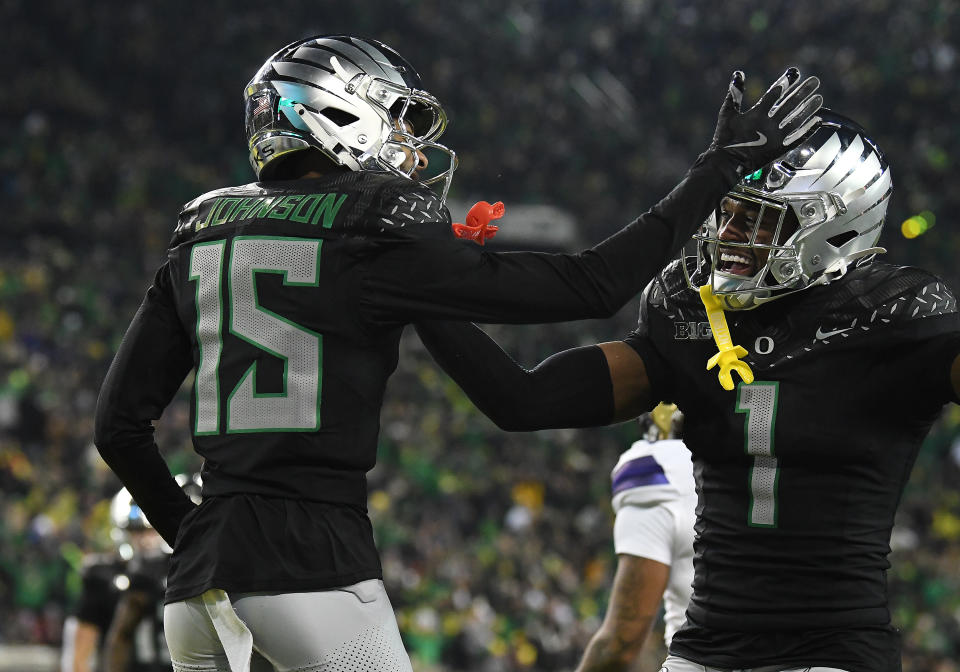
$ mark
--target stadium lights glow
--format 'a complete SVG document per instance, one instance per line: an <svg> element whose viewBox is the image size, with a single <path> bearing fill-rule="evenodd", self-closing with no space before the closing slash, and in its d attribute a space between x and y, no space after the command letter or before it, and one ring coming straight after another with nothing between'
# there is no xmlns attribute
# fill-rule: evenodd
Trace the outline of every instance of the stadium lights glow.
<svg viewBox="0 0 960 672"><path fill-rule="evenodd" d="M932 212L927 210L906 219L901 225L901 233L905 238L912 239L917 237L925 233L936 224L936 216Z"/></svg>

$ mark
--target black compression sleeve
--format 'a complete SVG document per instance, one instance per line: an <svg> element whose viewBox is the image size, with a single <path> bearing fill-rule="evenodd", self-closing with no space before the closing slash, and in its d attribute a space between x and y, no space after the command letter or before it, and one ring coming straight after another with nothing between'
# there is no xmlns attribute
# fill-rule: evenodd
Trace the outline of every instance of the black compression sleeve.
<svg viewBox="0 0 960 672"><path fill-rule="evenodd" d="M166 293L165 266L158 273L155 281L130 325L103 383L97 405L94 441L104 460L118 476L153 526L169 545L173 546L181 520L194 506L172 477L154 441L152 420L159 418L192 366L190 343L178 320L171 299Z"/></svg>
<svg viewBox="0 0 960 672"><path fill-rule="evenodd" d="M716 207L722 197L738 179L739 164L726 153L711 151L701 155L682 181L665 197L648 211L618 232L585 253L583 257L597 257L591 262L598 268L608 269L610 286L608 312L612 314L646 287L649 282L679 251Z"/></svg>
<svg viewBox="0 0 960 672"><path fill-rule="evenodd" d="M573 427L592 427L610 423L614 415L613 388L605 356L598 346L581 347L555 354L533 369L528 370L519 365L476 325L456 322L426 322L416 324L417 332L435 360L458 384L478 408L502 429L509 431L529 431L548 428Z"/></svg>
<svg viewBox="0 0 960 672"><path fill-rule="evenodd" d="M455 319L497 323L537 323L610 316L640 291L671 260L737 179L738 164L725 153L710 152L703 154L681 183L654 207L605 241L579 254L551 254L532 252L492 252L454 239L413 241L392 247L372 259L364 283L362 309L375 325L434 319Z"/></svg>

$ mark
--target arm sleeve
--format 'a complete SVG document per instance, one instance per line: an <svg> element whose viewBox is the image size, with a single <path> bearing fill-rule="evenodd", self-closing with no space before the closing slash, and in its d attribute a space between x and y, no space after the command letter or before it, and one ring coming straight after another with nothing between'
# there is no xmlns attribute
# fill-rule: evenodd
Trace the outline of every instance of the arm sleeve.
<svg viewBox="0 0 960 672"><path fill-rule="evenodd" d="M914 391L917 387L913 382L919 380L926 382L922 389L932 398L933 402L942 404L948 402L960 403L951 381L951 369L954 361L960 353L960 333L953 332L934 337L922 345L912 348L913 361L903 368L901 389Z"/></svg>
<svg viewBox="0 0 960 672"><path fill-rule="evenodd" d="M478 408L502 429L509 431L529 431L548 428L569 427L588 427L608 424L614 416L613 389L605 356L598 346L579 347L556 354L529 371L518 364L483 331L471 323L430 322L415 325L419 336L436 361L459 385Z"/></svg>
<svg viewBox="0 0 960 672"><path fill-rule="evenodd" d="M672 384L674 378L671 374L671 370L667 362L654 345L652 341L643 332L638 330L630 334L624 341L628 345L633 348L644 362L650 389L650 398L668 403L674 402L675 394Z"/></svg>
<svg viewBox="0 0 960 672"><path fill-rule="evenodd" d="M112 590L109 579L94 572L86 572L82 579L82 590L75 614L78 620L95 625L103 631L107 630L115 605L116 597Z"/></svg>
<svg viewBox="0 0 960 672"><path fill-rule="evenodd" d="M608 317L636 295L677 252L736 181L738 164L725 153L708 152L703 155L676 188L649 211L593 248L577 254L554 254L531 252L492 252L451 238L412 240L384 249L370 262L364 283L362 305L365 315L376 324L443 318L496 323L530 323Z"/></svg>
<svg viewBox="0 0 960 672"><path fill-rule="evenodd" d="M901 318L901 324L879 333L877 346L885 378L889 384L888 399L895 404L906 404L911 407L916 407L920 404L932 408L938 408L948 402L960 403L954 390L951 378L952 363L960 353L960 320L955 312L943 316L914 318ZM911 312L909 305L905 312Z"/></svg>
<svg viewBox="0 0 960 672"><path fill-rule="evenodd" d="M668 566L673 564L674 531L675 525L673 514L666 502L649 506L627 505L620 509L616 516L614 526L614 545L616 554L626 554L650 559Z"/></svg>
<svg viewBox="0 0 960 672"><path fill-rule="evenodd" d="M97 405L94 441L103 459L118 476L154 527L169 545L173 546L181 520L194 506L172 477L154 441L152 421L159 418L192 366L190 342L179 321L170 292L169 266L165 264L160 270L128 329L103 383Z"/></svg>

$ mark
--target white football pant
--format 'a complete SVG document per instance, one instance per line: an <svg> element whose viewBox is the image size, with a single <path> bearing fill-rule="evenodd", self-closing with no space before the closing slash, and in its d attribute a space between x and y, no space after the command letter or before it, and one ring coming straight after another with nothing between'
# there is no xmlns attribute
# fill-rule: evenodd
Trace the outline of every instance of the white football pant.
<svg viewBox="0 0 960 672"><path fill-rule="evenodd" d="M679 657L670 655L664 662L659 672L847 672L839 668L816 666L818 667L799 667L767 666L755 668L723 668L707 667Z"/></svg>
<svg viewBox="0 0 960 672"><path fill-rule="evenodd" d="M323 591L295 593L228 593L213 589L201 595L166 605L164 612L165 634L175 672L413 672L403 645L392 607L381 580L373 579L345 587Z"/></svg>

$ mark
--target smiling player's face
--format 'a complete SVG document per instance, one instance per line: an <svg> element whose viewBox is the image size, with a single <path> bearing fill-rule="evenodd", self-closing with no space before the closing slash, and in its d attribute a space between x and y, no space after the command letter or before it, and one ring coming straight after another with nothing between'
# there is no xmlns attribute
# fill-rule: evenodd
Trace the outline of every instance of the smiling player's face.
<svg viewBox="0 0 960 672"><path fill-rule="evenodd" d="M426 169L429 164L428 159L422 151L418 150L412 150L407 147L402 147L405 157L404 161L399 168L406 173L412 170L411 177L417 181L419 178L419 171ZM412 127L409 122L404 121L402 128L408 134L412 134ZM399 134L391 135L391 140L398 142L404 142L404 137ZM397 123L398 130L402 129Z"/></svg>
<svg viewBox="0 0 960 672"><path fill-rule="evenodd" d="M776 242L774 237L781 212L775 208L764 208L762 221L757 221L760 209L757 204L728 196L721 200L719 210L719 224L718 237L721 242L718 252L720 260L716 270L740 276L753 276L766 264L770 249L733 246L723 246L722 241L737 243L750 243L756 228L756 235L752 242L759 245L782 244L797 230L797 220L791 209L787 208L787 214Z"/></svg>

